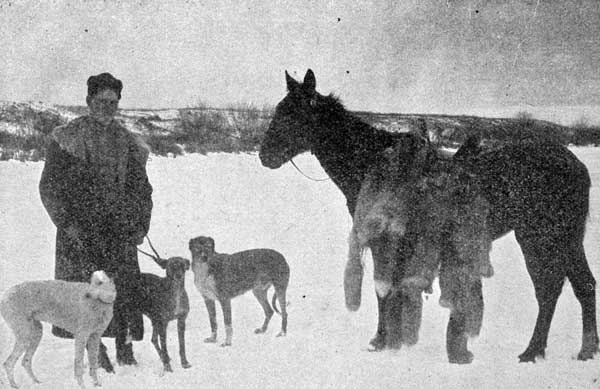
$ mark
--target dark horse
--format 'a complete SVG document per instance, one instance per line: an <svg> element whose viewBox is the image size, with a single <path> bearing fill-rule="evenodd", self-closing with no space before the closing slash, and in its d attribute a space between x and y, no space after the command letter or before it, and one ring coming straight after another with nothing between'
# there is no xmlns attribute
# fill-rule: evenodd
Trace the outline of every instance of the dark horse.
<svg viewBox="0 0 600 389"><path fill-rule="evenodd" d="M588 209L590 180L586 167L566 148L557 143L526 141L516 144L509 144L474 156L473 166L480 181L483 195L490 205L488 225L493 240L513 230L524 255L528 271L533 282L539 309L534 332L527 348L519 357L521 362L534 361L536 357L544 357L549 329L557 301L567 277L582 307L583 333L582 346L577 359L588 360L598 351L599 340L597 332L595 298L595 280L588 266L584 251L583 240ZM263 165L274 170L301 153L309 151L315 155L326 172L346 197L349 212L353 216L361 185L371 169L379 163L383 151L391 146L411 148L414 141L414 134L395 134L373 128L349 113L335 97L322 95L316 92L316 80L312 71L308 70L301 84L286 74L288 94L277 106L274 116L262 143L259 156ZM402 342L402 305L407 299L402 293L378 296L379 320L376 334L370 343L377 350L385 346L396 347ZM450 361L469 362L466 340L462 340L465 322L451 312L447 330L448 335L447 348ZM385 241L380 249L371 249L374 261L379 261L378 256L385 255ZM395 262L402 266L404 253L400 250L392 254L401 257Z"/></svg>

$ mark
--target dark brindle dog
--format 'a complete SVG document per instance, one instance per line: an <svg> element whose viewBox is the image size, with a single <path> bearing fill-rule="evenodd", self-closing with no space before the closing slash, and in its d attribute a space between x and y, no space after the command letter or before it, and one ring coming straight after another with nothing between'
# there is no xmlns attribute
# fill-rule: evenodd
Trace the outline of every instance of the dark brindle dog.
<svg viewBox="0 0 600 389"><path fill-rule="evenodd" d="M161 258L148 239L155 256L138 249L139 251L152 258L162 268L166 270L166 276L162 277L149 273L142 273L141 277L146 296L139 307L142 313L150 319L153 329L151 341L155 348L163 364L163 372L173 372L167 348L167 326L170 321L177 320L180 361L183 368L190 368L191 366L186 357L185 342L186 319L189 312L189 301L185 286L185 273L190 267L189 260L179 257L173 257L166 259Z"/></svg>
<svg viewBox="0 0 600 389"><path fill-rule="evenodd" d="M209 237L200 236L189 240L189 246L192 256L192 269L194 273L194 282L197 288L204 298L209 315L211 330L211 336L204 341L210 343L216 342L217 330L215 299L221 304L226 332L226 337L222 346L230 346L232 336L231 313L231 299L251 290L264 310L265 318L261 327L256 329L255 333L265 333L274 310L278 312L275 303L275 299L279 301L282 319L281 332L276 336L285 336L287 329L286 292L289 281L289 267L283 255L272 249L255 249L243 251L232 254L216 253L214 240ZM270 306L267 296L267 291L272 284L275 292Z"/></svg>

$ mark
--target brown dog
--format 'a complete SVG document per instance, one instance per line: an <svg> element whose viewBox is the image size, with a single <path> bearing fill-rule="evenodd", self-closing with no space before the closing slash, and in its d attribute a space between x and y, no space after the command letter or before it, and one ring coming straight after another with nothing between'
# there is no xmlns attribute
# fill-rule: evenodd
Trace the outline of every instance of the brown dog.
<svg viewBox="0 0 600 389"><path fill-rule="evenodd" d="M287 329L286 292L289 281L289 267L283 255L276 251L269 249L256 249L243 251L232 254L223 254L215 252L215 244L213 238L200 236L189 240L189 246L192 256L192 270L194 274L194 282L197 288L204 298L208 312L212 334L204 342L212 343L216 342L217 330L215 300L219 301L222 308L226 330L226 338L222 346L230 346L232 337L231 314L231 299L251 290L264 310L265 318L262 326L256 329L255 333L264 333L273 314L273 308L277 312L274 300L278 299L281 310L282 321L281 332L276 336L285 336ZM274 286L275 293L272 300L272 309L267 297L267 292L270 285Z"/></svg>
<svg viewBox="0 0 600 389"><path fill-rule="evenodd" d="M74 375L80 387L84 389L83 374L83 362L84 348L87 347L90 373L95 387L100 385L97 375L99 345L101 336L109 324L113 316L113 304L116 297L116 290L113 281L102 271L97 271L92 274L91 283L70 282L55 280L25 282L14 286L7 291L0 302L0 312L15 336L15 346L4 365L10 384L14 388L18 387L14 379L14 367L18 359L24 354L22 364L33 381L39 383L32 369L32 358L42 338L42 321L58 326L74 334L75 342Z"/></svg>

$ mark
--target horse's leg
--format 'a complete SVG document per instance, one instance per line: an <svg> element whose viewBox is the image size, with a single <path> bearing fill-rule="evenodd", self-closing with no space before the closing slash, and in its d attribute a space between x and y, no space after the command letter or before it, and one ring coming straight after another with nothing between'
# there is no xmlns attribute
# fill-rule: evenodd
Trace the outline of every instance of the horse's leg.
<svg viewBox="0 0 600 389"><path fill-rule="evenodd" d="M549 329L559 295L560 296L566 275L566 263L569 259L565 257L564 251L559 247L565 243L549 239L549 237L538 238L524 235L518 231L514 231L521 246L529 274L533 282L538 306L538 315L532 337L527 348L519 357L520 362L535 362L536 357L544 357Z"/></svg>
<svg viewBox="0 0 600 389"><path fill-rule="evenodd" d="M461 263L455 251L451 248L444 251L439 276L440 287L449 298L448 302L452 307L449 321L447 326L446 343L446 348L449 362L460 364L470 363L473 359L473 355L468 349L468 337L478 335L481 328L483 316L483 303L482 284L479 275L478 264L468 264Z"/></svg>
<svg viewBox="0 0 600 389"><path fill-rule="evenodd" d="M448 358L450 363L464 364L472 362L473 355L467 348L467 344L468 338L466 330L466 317L464 311L453 310L450 315L450 318L447 327L447 331L446 346Z"/></svg>
<svg viewBox="0 0 600 389"><path fill-rule="evenodd" d="M582 243L578 243L576 251L570 258L572 261L567 271L567 276L573 288L574 292L582 307L583 330L582 341L582 346L577 359L584 360L593 358L594 354L599 351L599 339L597 330L596 315L596 299L595 295L596 291L596 282L589 268Z"/></svg>

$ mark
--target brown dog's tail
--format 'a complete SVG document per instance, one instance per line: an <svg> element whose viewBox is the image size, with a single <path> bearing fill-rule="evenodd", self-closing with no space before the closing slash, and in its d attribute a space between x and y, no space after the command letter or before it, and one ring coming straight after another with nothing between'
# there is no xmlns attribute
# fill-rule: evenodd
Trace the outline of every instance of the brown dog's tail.
<svg viewBox="0 0 600 389"><path fill-rule="evenodd" d="M277 293L275 292L273 295L272 299L271 304L274 310L277 314L281 315L280 311L277 309L276 304L277 297Z"/></svg>

